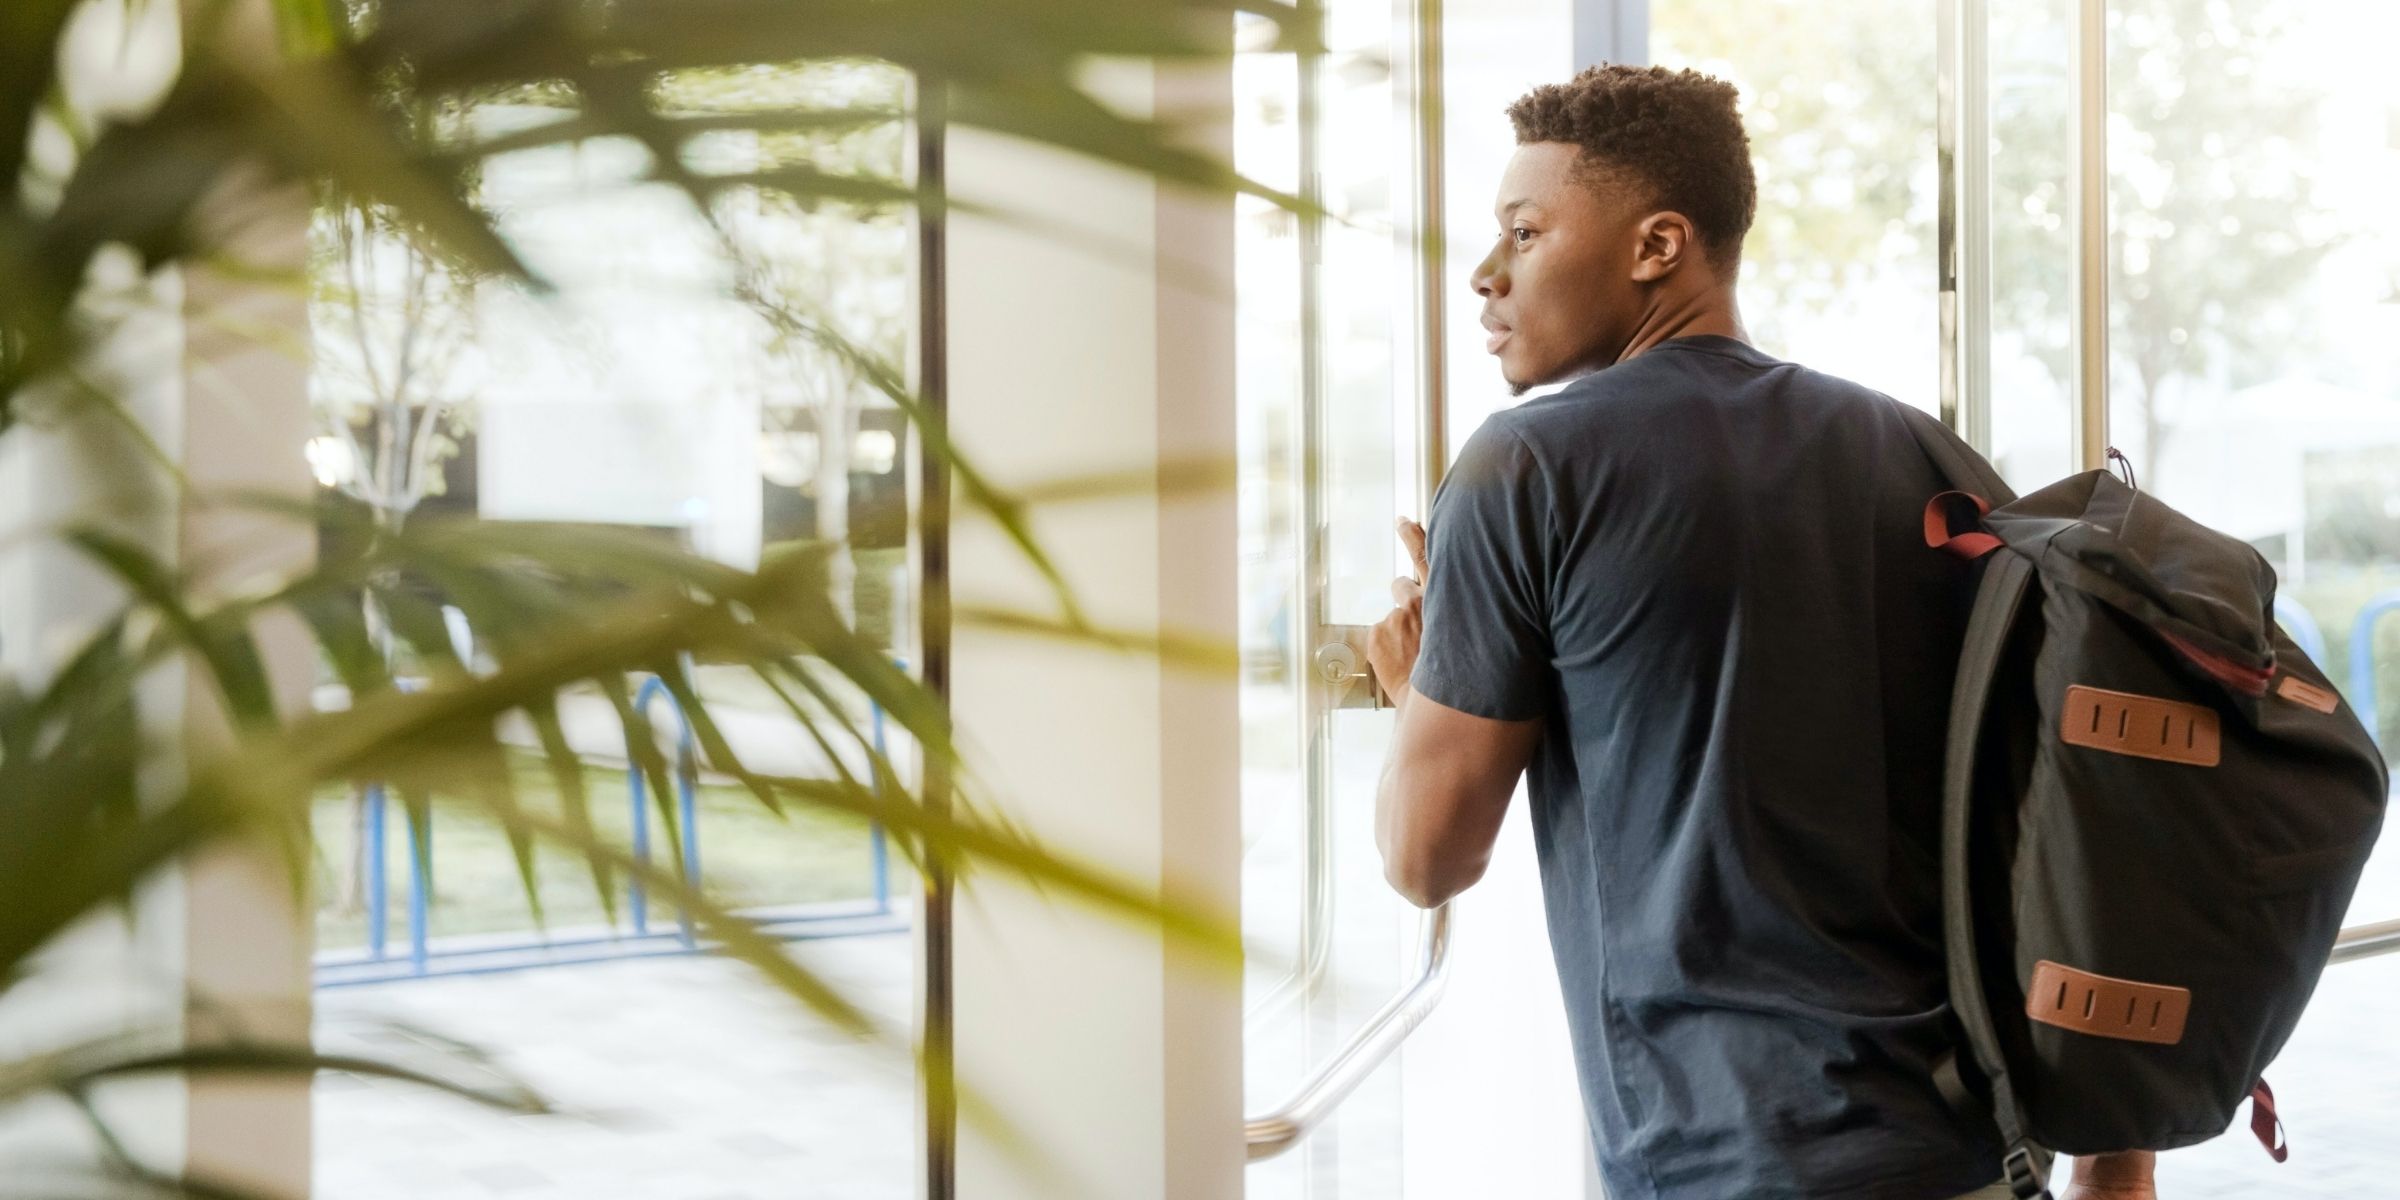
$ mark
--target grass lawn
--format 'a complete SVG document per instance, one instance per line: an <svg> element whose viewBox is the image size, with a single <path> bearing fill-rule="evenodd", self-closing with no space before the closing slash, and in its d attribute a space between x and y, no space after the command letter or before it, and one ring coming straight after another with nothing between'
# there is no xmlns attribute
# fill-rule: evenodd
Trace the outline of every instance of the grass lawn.
<svg viewBox="0 0 2400 1200"><path fill-rule="evenodd" d="M874 888L868 827L848 815L810 808L791 808L778 817L740 787L701 785L698 800L702 878L718 898L739 907L869 898ZM428 918L431 937L538 928L507 839L489 822L437 803L432 829L433 900ZM360 811L347 788L321 791L315 803L317 943L320 950L355 949L366 943L363 885L351 882ZM592 874L580 858L541 848L534 857L543 918L551 928L597 924L607 919ZM386 805L388 947L405 947L409 866L405 811L395 794ZM629 795L624 771L589 766L584 772L594 826L621 846L629 844ZM519 803L534 811L557 813L561 800L539 756L519 752L510 758ZM664 866L670 853L653 798L650 825L651 854ZM652 904L652 929L672 926L672 910ZM614 879L619 917L626 921L623 881ZM905 884L907 865L895 858L892 874Z"/></svg>

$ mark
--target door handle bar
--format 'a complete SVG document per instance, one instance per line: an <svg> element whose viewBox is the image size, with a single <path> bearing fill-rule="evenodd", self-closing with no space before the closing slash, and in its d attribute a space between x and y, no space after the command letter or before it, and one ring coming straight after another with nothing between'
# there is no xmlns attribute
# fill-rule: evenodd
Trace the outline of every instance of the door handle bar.
<svg viewBox="0 0 2400 1200"><path fill-rule="evenodd" d="M2329 964L2337 964L2400 951L2400 919L2358 925L2344 929L2338 935L2329 959Z"/></svg>
<svg viewBox="0 0 2400 1200"><path fill-rule="evenodd" d="M1333 1058L1274 1111L1246 1120L1247 1159L1254 1162L1278 1155L1299 1142L1384 1062L1435 1007L1446 985L1450 934L1450 907L1446 904L1426 912L1421 919L1417 977L1369 1018Z"/></svg>

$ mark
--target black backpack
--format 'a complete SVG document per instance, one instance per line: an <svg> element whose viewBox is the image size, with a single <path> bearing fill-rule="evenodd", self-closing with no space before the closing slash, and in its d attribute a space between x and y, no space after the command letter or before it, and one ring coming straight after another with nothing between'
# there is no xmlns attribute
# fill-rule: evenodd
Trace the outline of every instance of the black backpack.
<svg viewBox="0 0 2400 1200"><path fill-rule="evenodd" d="M1925 541L1974 562L1979 570L1952 700L1943 803L1944 906L1951 1001L1965 1045L1965 1090L1998 1123L2009 1181L2018 1197L2044 1196L2048 1155L2184 1147L2223 1133L2243 1100L2253 1099L2253 1129L2279 1162L2285 1154L2263 1072L2296 1026L2328 957L2385 813L2388 774L2375 742L2320 670L2273 621L2275 573L2250 545L2192 521L2107 471L2087 471L2016 499L1986 461L1938 421L1902 405L1920 443L1956 491L1931 499Z"/></svg>

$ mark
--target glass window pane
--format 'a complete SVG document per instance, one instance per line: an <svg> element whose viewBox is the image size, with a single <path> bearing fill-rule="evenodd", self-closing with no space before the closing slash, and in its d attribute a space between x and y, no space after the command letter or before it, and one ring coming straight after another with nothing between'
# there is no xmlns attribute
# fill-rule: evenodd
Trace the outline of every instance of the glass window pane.
<svg viewBox="0 0 2400 1200"><path fill-rule="evenodd" d="M1938 407L1938 275L1934 9L1915 0L1655 0L1651 13L1652 59L1665 66L1697 69L1738 86L1759 184L1758 216L1745 246L1740 298L1749 333L1767 352L1862 383L1930 411Z"/></svg>
<svg viewBox="0 0 2400 1200"><path fill-rule="evenodd" d="M2115 0L2110 9L2110 435L2138 464L2141 484L2196 519L2252 542L2280 574L2281 615L2362 714L2373 708L2386 756L2400 755L2400 355L2400 214L2390 200L2400 180L2400 116L2380 49L2400 33L2400 14L2379 0L2335 0L2299 7L2262 0ZM2352 923L2400 917L2400 857L2387 837L2350 913Z"/></svg>
<svg viewBox="0 0 2400 1200"><path fill-rule="evenodd" d="M832 599L880 646L905 645L911 596L904 564L906 424L853 361L789 333L792 321L821 321L901 375L914 308L913 230L907 217L732 189L704 216L652 175L646 149L613 139L519 151L488 162L479 192L524 257L558 286L551 296L466 272L424 252L392 221L351 210L320 214L311 267L317 430L307 451L329 505L372 514L382 528L432 521L538 521L627 530L745 569L773 543L833 542ZM915 1074L907 1056L842 1034L731 958L689 952L672 907L613 878L606 899L580 856L536 850L538 918L506 836L470 806L436 799L426 832L414 838L401 796L374 785L330 788L316 800L319 1044L457 1074L450 1038L479 1048L565 1111L521 1120L388 1081L328 1073L315 1090L315 1194L334 1200L506 1196L527 1200L699 1195L762 1200L805 1192L897 1200L914 1194L919 1158ZM793 954L892 1029L912 1029L916 969L908 869L863 822L802 806L782 816L678 752L672 700L650 699L677 786L663 803L633 786L621 724L607 696L590 687L565 694L558 709L598 836L660 862L676 846L712 893L800 946ZM836 767L771 688L738 665L701 661L684 668L745 765L770 775L831 778ZM889 67L843 64L663 81L660 105L721 113L793 103L901 108L907 80ZM832 153L849 169L900 178L910 131L887 122L839 132L718 137L689 156L696 170L745 171ZM521 721L500 727L516 802L541 813L568 811L535 732ZM460 119L486 134L560 119L558 110L531 105L484 105ZM882 717L827 670L823 707L872 734ZM484 656L483 633L452 609L451 640L470 663ZM446 602L438 579L406 579L409 589ZM327 670L320 702L347 699Z"/></svg>

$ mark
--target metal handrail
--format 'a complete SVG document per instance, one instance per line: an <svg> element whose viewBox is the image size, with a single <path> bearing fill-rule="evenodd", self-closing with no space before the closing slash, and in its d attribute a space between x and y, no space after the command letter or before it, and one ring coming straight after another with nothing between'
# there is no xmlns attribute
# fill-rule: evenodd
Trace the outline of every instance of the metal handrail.
<svg viewBox="0 0 2400 1200"><path fill-rule="evenodd" d="M2338 964L2400 951L2400 919L2358 925L2342 930L2338 936L2330 956L2329 965Z"/></svg>
<svg viewBox="0 0 2400 1200"><path fill-rule="evenodd" d="M1272 1112L1246 1120L1247 1159L1253 1162L1273 1157L1292 1147L1312 1130L1380 1065L1434 1009L1446 984L1450 920L1448 904L1424 913L1417 979L1378 1010L1326 1065Z"/></svg>

